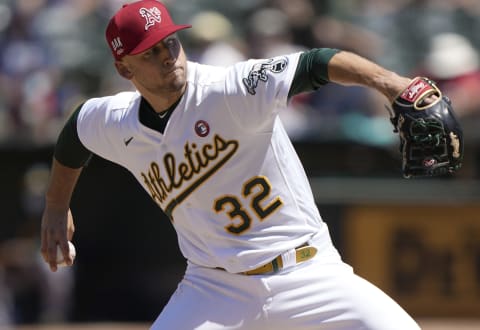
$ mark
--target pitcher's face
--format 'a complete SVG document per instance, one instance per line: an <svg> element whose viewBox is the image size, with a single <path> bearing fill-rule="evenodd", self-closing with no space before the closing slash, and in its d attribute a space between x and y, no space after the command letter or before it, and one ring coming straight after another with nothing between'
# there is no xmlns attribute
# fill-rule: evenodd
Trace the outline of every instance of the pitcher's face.
<svg viewBox="0 0 480 330"><path fill-rule="evenodd" d="M183 92L186 85L186 56L180 42L175 34L167 37L149 49L141 53L134 55L127 55L120 61L115 62L117 69L122 76L132 81L140 92L145 90L153 94L177 93Z"/></svg>

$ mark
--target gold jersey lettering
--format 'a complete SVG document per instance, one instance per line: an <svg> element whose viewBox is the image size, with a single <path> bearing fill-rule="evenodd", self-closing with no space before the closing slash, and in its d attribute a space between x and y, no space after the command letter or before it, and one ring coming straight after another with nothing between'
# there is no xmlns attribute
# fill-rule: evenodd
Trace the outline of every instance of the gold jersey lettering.
<svg viewBox="0 0 480 330"><path fill-rule="evenodd" d="M141 172L141 176L153 200L160 205L168 199L173 190L182 188L181 192L171 200L164 210L170 217L174 208L178 205L194 191L200 184L204 182L210 177L230 159L237 150L239 143L235 140L225 140L220 135L215 135L212 142L199 147L194 143L186 142L184 146L184 158L179 164L172 153L167 153L163 159L163 172L160 167L156 162L152 162L146 173Z"/></svg>

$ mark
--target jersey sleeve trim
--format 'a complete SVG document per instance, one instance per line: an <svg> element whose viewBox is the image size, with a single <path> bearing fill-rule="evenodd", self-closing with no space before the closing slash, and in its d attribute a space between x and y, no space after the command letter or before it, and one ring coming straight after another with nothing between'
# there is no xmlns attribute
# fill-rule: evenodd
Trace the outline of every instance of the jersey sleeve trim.
<svg viewBox="0 0 480 330"><path fill-rule="evenodd" d="M292 84L290 88L288 96L289 98L299 93L313 91L328 83L329 82L328 69L328 64L332 57L340 51L339 49L325 48L318 48L307 51L301 54Z"/></svg>
<svg viewBox="0 0 480 330"><path fill-rule="evenodd" d="M54 158L63 165L72 168L79 168L84 166L88 161L92 155L92 152L87 149L80 141L77 129L77 121L78 115L84 103L83 103L77 107L64 126L57 140L54 151Z"/></svg>

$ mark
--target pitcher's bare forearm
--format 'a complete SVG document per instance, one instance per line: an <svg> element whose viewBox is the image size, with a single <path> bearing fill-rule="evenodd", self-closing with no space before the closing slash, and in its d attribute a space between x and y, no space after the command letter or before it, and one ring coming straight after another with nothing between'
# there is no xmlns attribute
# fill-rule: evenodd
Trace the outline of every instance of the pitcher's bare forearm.
<svg viewBox="0 0 480 330"><path fill-rule="evenodd" d="M71 168L63 165L54 158L52 165L50 181L46 195L46 207L52 207L58 209L68 210L70 204L70 200L74 189L83 168Z"/></svg>
<svg viewBox="0 0 480 330"><path fill-rule="evenodd" d="M46 195L46 203L44 212L42 217L41 236L41 252L44 259L49 265L52 271L57 271L57 266L56 262L57 256L57 245L60 246L66 262L70 264L74 261L69 257L68 240L72 239L74 228L73 218L69 210L70 201L74 189L83 168L71 168L63 165L54 159L52 165L50 180Z"/></svg>
<svg viewBox="0 0 480 330"><path fill-rule="evenodd" d="M411 80L411 78L403 77L376 64L367 59L355 54L345 51L341 51L334 55L329 62L328 70L328 74L330 81L336 83L344 85L357 85L372 88L381 92L391 103L397 95L407 87Z"/></svg>

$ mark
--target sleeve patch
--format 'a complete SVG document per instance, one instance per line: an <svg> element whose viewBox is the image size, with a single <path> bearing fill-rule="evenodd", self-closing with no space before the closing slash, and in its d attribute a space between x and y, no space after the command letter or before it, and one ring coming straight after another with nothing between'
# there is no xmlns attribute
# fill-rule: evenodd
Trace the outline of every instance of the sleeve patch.
<svg viewBox="0 0 480 330"><path fill-rule="evenodd" d="M256 95L256 89L258 85L259 81L266 82L268 81L268 71L274 73L278 73L283 72L286 68L288 64L288 58L277 58L275 59L270 59L266 61L254 64L252 68L249 72L248 77L242 79L243 83L247 89L248 93L252 95Z"/></svg>

